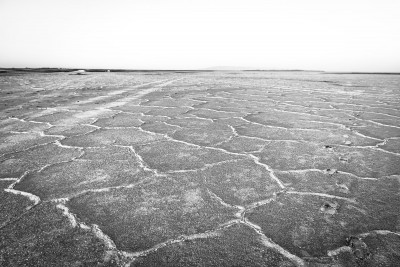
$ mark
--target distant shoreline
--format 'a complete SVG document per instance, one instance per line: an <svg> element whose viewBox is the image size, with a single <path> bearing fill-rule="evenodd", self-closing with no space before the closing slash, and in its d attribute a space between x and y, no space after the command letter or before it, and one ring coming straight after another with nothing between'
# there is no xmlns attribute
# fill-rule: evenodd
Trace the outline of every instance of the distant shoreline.
<svg viewBox="0 0 400 267"><path fill-rule="evenodd" d="M179 72L183 73L200 72L227 72L231 71L244 72L301 72L314 73L331 74L349 74L382 75L400 75L400 72L342 72L330 71L308 70L275 70L253 69L245 69L241 70L233 69L232 70L226 69L166 69L104 69L98 69L70 68L0 68L0 73L20 72L37 73L47 73L68 72L72 72L80 70L84 70L87 72Z"/></svg>
<svg viewBox="0 0 400 267"><path fill-rule="evenodd" d="M95 69L73 68L69 69L63 68L0 68L0 73L20 72L35 73L55 73L66 72L64 73L75 72L81 70L83 70L87 72L211 72L214 70L161 70L163 69L157 70L135 69Z"/></svg>

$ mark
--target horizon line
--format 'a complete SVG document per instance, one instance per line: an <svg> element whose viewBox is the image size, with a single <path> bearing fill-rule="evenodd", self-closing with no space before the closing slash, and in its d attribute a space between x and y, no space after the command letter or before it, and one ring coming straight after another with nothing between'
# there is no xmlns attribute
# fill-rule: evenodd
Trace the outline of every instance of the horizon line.
<svg viewBox="0 0 400 267"><path fill-rule="evenodd" d="M218 67L203 68L195 69L151 69L137 68L133 69L121 68L75 68L53 67L0 67L0 71L19 71L23 71L30 72L28 71L45 72L66 72L71 71L84 70L88 72L108 72L106 71L115 72L138 72L142 71L146 72L167 71L200 71L204 72L211 71L249 71L282 72L317 72L329 74L387 74L396 75L400 74L400 72L394 72L364 71L337 71L315 70L291 69L278 69L250 68L234 69L234 67L231 69L218 69Z"/></svg>

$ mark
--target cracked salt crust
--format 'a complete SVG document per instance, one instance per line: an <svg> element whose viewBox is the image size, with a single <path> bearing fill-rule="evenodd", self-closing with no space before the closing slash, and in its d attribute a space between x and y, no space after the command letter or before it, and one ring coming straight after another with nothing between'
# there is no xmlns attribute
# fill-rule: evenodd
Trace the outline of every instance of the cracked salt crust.
<svg viewBox="0 0 400 267"><path fill-rule="evenodd" d="M297 266L306 266L306 260L277 243L264 234L262 227L249 220L247 214L278 201L278 195L295 195L314 198L334 199L351 203L356 210L369 211L358 207L358 196L351 198L320 192L296 190L296 185L288 185L279 178L279 173L290 173L306 175L312 172L325 173L317 168L285 170L276 169L260 158L260 153L268 149L266 144L283 142L290 143L315 142L314 136L306 137L311 132L325 132L336 127L350 133L346 137L357 136L362 141L370 140L379 141L372 145L357 145L353 140L349 147L338 143L329 153L336 155L335 149L348 149L363 154L373 151L388 155L386 164L391 164L400 154L386 147L389 139L397 139L397 136L386 136L382 139L359 132L356 127L373 125L396 129L400 127L376 121L373 118L351 114L354 110L348 106L372 108L368 101L361 104L349 103L365 96L374 97L376 92L368 93L366 88L355 93L344 90L328 91L308 85L312 89L296 88L290 83L293 79L275 79L276 85L268 87L268 91L262 89L266 80L241 80L241 88L231 92L229 88L217 90L211 87L204 91L196 89L192 97L189 92L183 101L187 114L168 114L171 116L154 116L150 114L153 109L157 115L160 109L167 109L179 102L167 102L176 100L176 96L170 93L171 85L187 85L191 79L208 80L207 74L195 75L182 78L177 76L169 79L139 83L128 76L121 78L114 86L127 88L108 90L99 96L92 94L72 106L65 103L50 109L37 108L38 112L30 118L11 118L22 123L43 124L47 129L38 128L32 132L40 137L57 139L48 143L30 146L3 153L0 160L16 153L52 143L63 149L77 149L81 152L80 156L55 163L42 165L35 169L28 169L27 172L38 170L39 176L55 164L63 164L84 159L85 149L107 147L111 146L129 149L133 155L141 169L154 175L134 183L96 188L90 188L73 193L68 198L58 202L57 206L74 227L80 227L91 232L105 244L104 262L116 258L122 258L118 263L127 265L173 244L182 243L192 240L211 239L220 237L222 230L241 223L251 228L265 246L281 254ZM221 224L213 230L189 235L183 235L177 239L166 240L144 251L132 252L119 250L115 242L96 224L89 226L80 220L79 214L72 214L67 206L71 198L78 198L86 194L98 194L115 190L134 189L151 185L158 178L169 178L174 175L181 175L189 180L196 175L229 163L235 163L238 159L225 160L203 164L201 168L160 171L156 163L151 167L136 145L154 145L164 141L160 140L147 141L125 138L123 143L112 141L91 147L84 143L77 145L63 143L71 138L90 137L102 132L112 130L115 135L126 129L134 129L146 135L160 137L164 140L191 147L196 150L206 149L252 161L266 171L279 189L275 191L272 197L260 200L241 206L226 203L223 199L208 188L207 193L221 206L235 210L232 215L237 218ZM190 135L184 140L176 140L176 133L193 127L201 131L197 126L201 123L208 127L217 123L224 123L218 117L242 120L241 127L256 126L289 132L295 130L304 137L299 139L294 135L288 135L289 138L270 139L261 133L249 137L234 125L226 124L230 133L219 142L204 145L190 139ZM303 117L305 123L324 126L326 128L313 129L298 127L293 128L261 123L248 118L266 110ZM137 120L140 125L128 127L97 126L100 118L113 118L106 114L123 114L140 116ZM50 91L55 89L70 90L80 86L84 89L85 83L102 84L102 76L98 75L57 84L49 82L42 87ZM59 134L48 134L47 131L58 124L91 127L95 129L86 133L70 136ZM28 192L13 189L24 179L24 175L19 178L0 178L14 183L5 192L27 196L37 206L41 201L39 197ZM389 107L385 109L368 111L369 116L385 116L397 121L400 117L395 115L398 109ZM176 128L173 132L157 133L149 127L143 128L148 120L159 122L161 130L163 125ZM242 151L234 138L246 138L246 142L266 143L251 150ZM383 177L366 177L346 171L338 170L343 174L355 179L372 183L379 181ZM196 190L191 190L185 195L188 205L187 212L192 212L192 204L198 200ZM339 111L345 113L360 125L355 126L334 114L323 113L324 112ZM348 251L348 248L327 251L327 256L334 258ZM54 116L60 112L73 112L73 117L54 121ZM400 234L387 230L377 230L359 235L366 236L373 232L377 234ZM128 111L130 102L135 104L131 108L145 109L147 114ZM27 137L30 132L14 132L9 129L8 133ZM249 188L242 188L238 191L247 196L252 192ZM399 171L392 167L392 173L386 177L396 177ZM155 101L159 95L166 95L165 101ZM322 143L327 138L318 135L317 142ZM329 106L323 107L319 104L321 100ZM352 95L351 101L342 95ZM50 119L42 122L35 121L36 117L42 120ZM341 103L347 105L344 109L339 107ZM185 91L181 89L180 94L184 96ZM207 83L199 83L205 88ZM101 176L92 181L100 181ZM333 83L325 86L337 86ZM146 99L137 104L137 100ZM306 103L294 103L300 100ZM86 185L91 181L82 181ZM394 94L388 89L387 94ZM228 145L237 150L232 151ZM9 147L15 147L14 142ZM301 79L297 82L306 82Z"/></svg>

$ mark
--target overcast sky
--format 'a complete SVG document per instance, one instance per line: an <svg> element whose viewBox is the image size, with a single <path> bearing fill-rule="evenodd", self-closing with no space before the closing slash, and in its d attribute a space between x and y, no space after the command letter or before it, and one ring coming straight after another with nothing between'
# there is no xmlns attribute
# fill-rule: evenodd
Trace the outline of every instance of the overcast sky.
<svg viewBox="0 0 400 267"><path fill-rule="evenodd" d="M212 66L241 66L270 69L302 69L315 70L400 72L400 0L337 0L333 1L311 0L192 0L0 0L0 67L68 67L93 68L185 69L204 68Z"/></svg>

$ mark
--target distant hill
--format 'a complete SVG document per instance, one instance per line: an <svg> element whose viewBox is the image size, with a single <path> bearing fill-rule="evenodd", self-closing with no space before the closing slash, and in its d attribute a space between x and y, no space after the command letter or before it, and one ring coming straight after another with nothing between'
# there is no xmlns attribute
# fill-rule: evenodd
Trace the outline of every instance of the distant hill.
<svg viewBox="0 0 400 267"><path fill-rule="evenodd" d="M257 71L276 72L322 72L324 71L315 70L311 70L291 69L268 69L253 67L233 66L212 66L214 67L210 67L202 69L202 70L206 70L225 71Z"/></svg>
<svg viewBox="0 0 400 267"><path fill-rule="evenodd" d="M260 68L251 67L235 66L213 66L211 67L210 67L202 69L203 70L228 70L226 71L233 70L256 70Z"/></svg>

